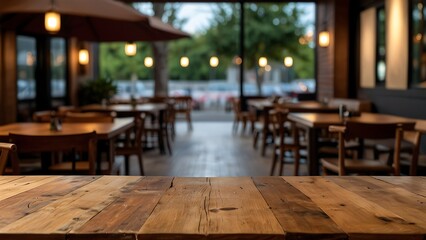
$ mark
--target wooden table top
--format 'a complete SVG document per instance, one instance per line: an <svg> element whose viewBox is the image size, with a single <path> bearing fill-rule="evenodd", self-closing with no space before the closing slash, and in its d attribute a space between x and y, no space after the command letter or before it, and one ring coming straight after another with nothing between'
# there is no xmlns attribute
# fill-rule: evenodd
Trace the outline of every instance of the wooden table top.
<svg viewBox="0 0 426 240"><path fill-rule="evenodd" d="M208 178L105 176L2 176L0 180L0 239L36 239L41 240L50 239L199 239L333 239L424 239L426 235L426 177L250 177Z"/></svg>
<svg viewBox="0 0 426 240"><path fill-rule="evenodd" d="M286 102L281 104L283 108L287 109L291 112L338 112L338 107L334 106L328 106L321 103L317 101L303 101L299 102ZM270 102L272 101L268 99L252 99L248 100L248 105L253 107L259 110L267 109L271 109L274 108L274 103Z"/></svg>
<svg viewBox="0 0 426 240"><path fill-rule="evenodd" d="M141 104L137 104L136 106L129 105L131 104L116 104L105 106L97 104L89 105L88 105L81 107L81 110L86 111L113 111L118 113L122 113L143 112L158 112L158 111L167 109L167 104L163 103L145 103Z"/></svg>
<svg viewBox="0 0 426 240"><path fill-rule="evenodd" d="M345 119L342 119L338 114L322 113L291 113L288 115L288 119L295 122L311 128L325 128L331 125L338 125L342 124ZM397 116L384 114L374 113L360 113L362 114L359 116L347 118L353 121L357 121L379 123L411 123L416 122L416 120L408 118Z"/></svg>
<svg viewBox="0 0 426 240"><path fill-rule="evenodd" d="M116 118L113 123L62 123L62 131L50 131L50 123L44 123L26 122L14 123L0 126L0 139L4 139L8 137L9 133L22 134L38 136L60 135L63 134L74 134L85 133L95 131L97 135L98 139L104 140L113 138L119 134L124 132L129 129L134 125L134 118Z"/></svg>

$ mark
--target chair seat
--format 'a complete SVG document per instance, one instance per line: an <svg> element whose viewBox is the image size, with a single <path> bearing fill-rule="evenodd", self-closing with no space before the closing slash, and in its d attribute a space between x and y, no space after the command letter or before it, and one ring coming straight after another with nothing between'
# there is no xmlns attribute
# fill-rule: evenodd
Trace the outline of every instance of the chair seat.
<svg viewBox="0 0 426 240"><path fill-rule="evenodd" d="M393 171L393 168L377 160L359 160L345 159L345 169L347 173L354 172L362 172L366 173L371 172L384 172L389 173ZM322 162L323 167L334 172L338 172L339 171L338 164L338 159L334 158L323 158L325 159L321 159L321 164Z"/></svg>

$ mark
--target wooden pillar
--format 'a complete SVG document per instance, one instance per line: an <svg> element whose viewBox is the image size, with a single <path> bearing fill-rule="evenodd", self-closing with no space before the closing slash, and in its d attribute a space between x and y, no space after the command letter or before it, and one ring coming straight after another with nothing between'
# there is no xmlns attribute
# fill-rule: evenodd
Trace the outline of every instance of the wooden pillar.
<svg viewBox="0 0 426 240"><path fill-rule="evenodd" d="M16 44L16 37L15 33L11 32L1 32L0 35L0 102L0 124L4 124L14 122L16 121L17 113L17 83L16 81L17 77Z"/></svg>
<svg viewBox="0 0 426 240"><path fill-rule="evenodd" d="M329 31L330 35L330 45L327 47L321 47L317 45L316 63L317 95L318 100L335 97L345 98L349 96L349 0L318 0L317 5L317 16L316 27L318 31L325 30Z"/></svg>
<svg viewBox="0 0 426 240"><path fill-rule="evenodd" d="M83 42L79 42L76 38L70 38L68 41L68 80L69 78L68 88L69 100L71 105L78 106L79 104L78 97L78 93L79 85L87 81L93 80L98 76L97 69L97 63L94 62L99 60L94 54L98 54L96 43ZM79 50L83 48L87 49L89 52L89 64L84 66L79 64Z"/></svg>

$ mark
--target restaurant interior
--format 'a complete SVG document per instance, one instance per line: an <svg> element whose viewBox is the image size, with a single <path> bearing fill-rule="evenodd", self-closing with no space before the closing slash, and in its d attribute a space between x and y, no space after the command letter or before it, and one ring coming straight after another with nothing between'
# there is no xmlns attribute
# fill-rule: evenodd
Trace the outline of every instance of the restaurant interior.
<svg viewBox="0 0 426 240"><path fill-rule="evenodd" d="M142 14L130 6L143 0L18 0L0 3L0 239L312 239L426 239L426 97L424 93L426 85L426 0L271 0L267 3L314 3L314 71L315 89L310 93L301 93L290 96L248 94L244 87L248 57L243 45L238 48L238 94L229 98L227 107L232 115L231 121L213 121L213 115L202 121L197 120L196 101L189 95L169 95L163 73L167 63L154 58L154 94L150 97L113 98L110 80L96 80L100 75L100 42L127 42L125 49L131 51L136 41L154 42L160 46L166 41L191 38L189 34L155 17ZM154 0L149 3L232 3L240 7L239 18L244 19L246 0L213 1L209 0ZM25 92L21 80L31 75L34 79L31 93ZM246 42L244 21L239 21L237 41ZM29 43L35 49L36 55L25 48ZM93 87L82 94L83 84ZM61 18L47 20L48 13ZM53 81L60 74L62 81ZM98 92L107 92L97 99ZM162 54L157 47L156 58Z"/></svg>

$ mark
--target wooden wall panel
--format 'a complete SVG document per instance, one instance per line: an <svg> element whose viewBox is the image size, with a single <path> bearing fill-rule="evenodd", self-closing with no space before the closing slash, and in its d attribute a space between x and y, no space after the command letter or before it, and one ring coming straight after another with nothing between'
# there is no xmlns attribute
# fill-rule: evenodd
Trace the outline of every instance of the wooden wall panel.
<svg viewBox="0 0 426 240"><path fill-rule="evenodd" d="M365 88L375 88L376 76L375 72L376 58L376 44L377 24L376 15L377 13L376 8L373 7L368 9L361 12L360 21L360 60L359 64L360 68L360 87Z"/></svg>
<svg viewBox="0 0 426 240"><path fill-rule="evenodd" d="M408 40L409 28L408 18L409 8L409 1L405 0L386 0L385 4L386 14L386 66L386 88L391 89L407 89L408 85L408 80L409 44Z"/></svg>
<svg viewBox="0 0 426 240"><path fill-rule="evenodd" d="M5 32L0 34L2 35L1 45L0 62L1 66L0 79L1 90L0 101L0 124L4 124L14 122L16 121L17 111L17 85L16 81L17 77L16 54L16 37L15 33L11 32Z"/></svg>
<svg viewBox="0 0 426 240"><path fill-rule="evenodd" d="M317 65L317 96L318 100L325 98L340 97L344 98L349 96L348 88L349 54L349 31L348 27L349 21L349 0L319 0L317 3L317 29L321 30L325 25L327 30L330 32L330 46L326 47L321 47L317 46L317 53L316 57Z"/></svg>

